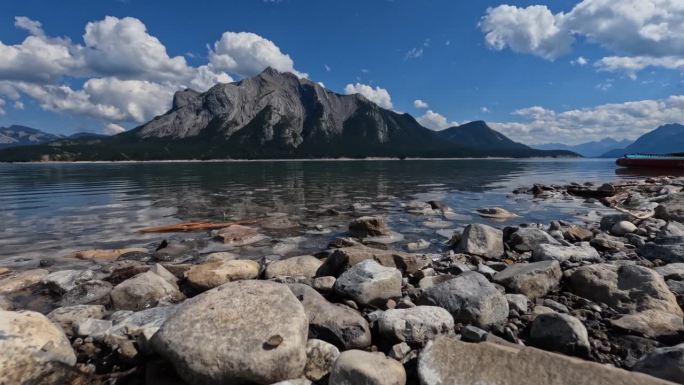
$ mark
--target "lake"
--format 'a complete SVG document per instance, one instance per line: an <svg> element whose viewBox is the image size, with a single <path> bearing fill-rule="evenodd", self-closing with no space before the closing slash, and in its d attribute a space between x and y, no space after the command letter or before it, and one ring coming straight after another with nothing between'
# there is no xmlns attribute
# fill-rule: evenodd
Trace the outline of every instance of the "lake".
<svg viewBox="0 0 684 385"><path fill-rule="evenodd" d="M424 239L436 246L445 240L450 231L471 222L488 222L474 214L476 208L499 206L521 215L511 222L548 222L554 219L577 220L577 216L593 209L601 209L600 205L576 200L534 201L529 194L511 195L512 189L537 183L558 184L589 181L603 183L635 175L617 175L614 160L538 160L421 160L199 162L0 164L0 259L3 265L14 266L35 263L35 259L58 259L72 251L87 248L113 248L133 246L152 246L164 238L179 239L201 236L197 234L140 234L139 230L146 227L195 220L224 220L260 218L270 215L286 215L301 224L300 228L286 232L271 232L269 241L248 251L253 254L293 255L320 250L335 236L343 234L351 217L367 212L386 215L391 227L407 237L396 247L403 247L409 240ZM453 215L436 223L427 218L410 214L402 205L412 200L440 200L453 209ZM330 208L349 215L321 216L319 212ZM209 252L217 246L203 245ZM354 203L357 211L349 213Z"/></svg>

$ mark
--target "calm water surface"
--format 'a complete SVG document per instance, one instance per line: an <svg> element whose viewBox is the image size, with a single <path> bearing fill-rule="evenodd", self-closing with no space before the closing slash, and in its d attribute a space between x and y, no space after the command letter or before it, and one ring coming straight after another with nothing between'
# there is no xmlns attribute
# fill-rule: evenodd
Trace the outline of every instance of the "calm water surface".
<svg viewBox="0 0 684 385"><path fill-rule="evenodd" d="M547 222L553 219L576 219L577 215L601 207L576 200L534 201L527 195L511 195L513 189L535 183L560 184L581 181L605 182L634 176L617 175L613 160L409 160L403 161L314 161L182 163L0 164L0 259L6 265L41 259L59 258L71 251L86 248L104 248L150 245L169 235L143 235L138 232L141 228L192 220L224 220L262 217L275 213L283 213L303 224L301 229L280 236L287 237L285 244L274 233L260 253L295 254L323 247L331 238L343 232L351 216L323 217L315 213L328 207L347 212L353 203L370 206L368 213L381 213L387 216L392 227L406 236L406 241L398 243L396 247L403 247L409 240L422 238L438 244L449 230L471 222L487 222L473 214L474 209L490 206L504 207L520 215L514 222ZM456 215L442 224L447 230L440 231L424 223L428 218L408 214L401 204L416 199L438 199L452 207ZM326 234L310 234L317 224ZM182 238L190 235L173 235Z"/></svg>

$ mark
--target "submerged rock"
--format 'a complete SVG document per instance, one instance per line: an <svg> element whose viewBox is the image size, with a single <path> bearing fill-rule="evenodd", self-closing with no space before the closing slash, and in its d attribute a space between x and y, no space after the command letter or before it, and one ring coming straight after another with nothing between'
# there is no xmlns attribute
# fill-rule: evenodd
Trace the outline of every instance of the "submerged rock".
<svg viewBox="0 0 684 385"><path fill-rule="evenodd" d="M242 246L258 242L266 238L255 229L250 227L238 225L232 225L219 230L215 233L217 238L225 244L229 246Z"/></svg>
<svg viewBox="0 0 684 385"><path fill-rule="evenodd" d="M477 211L480 216L486 218L490 218L498 220L505 220L517 217L519 216L499 207L493 207L491 208L486 208L478 209Z"/></svg>
<svg viewBox="0 0 684 385"><path fill-rule="evenodd" d="M142 248L126 248L122 249L95 249L79 251L74 253L73 256L78 259L91 260L102 262L108 262L117 260L121 256L125 254L132 253L147 253L149 250Z"/></svg>
<svg viewBox="0 0 684 385"><path fill-rule="evenodd" d="M352 236L362 238L372 236L386 236L391 235L391 231L387 225L383 217L379 216L363 216L352 221L349 225L349 230Z"/></svg>

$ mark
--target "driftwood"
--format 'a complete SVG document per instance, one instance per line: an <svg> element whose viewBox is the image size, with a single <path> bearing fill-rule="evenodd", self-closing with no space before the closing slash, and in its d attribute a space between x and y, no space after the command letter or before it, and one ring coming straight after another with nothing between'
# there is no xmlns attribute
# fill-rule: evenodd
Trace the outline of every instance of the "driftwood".
<svg viewBox="0 0 684 385"><path fill-rule="evenodd" d="M142 233L158 233L181 232L187 232L211 230L224 228L233 225L241 225L257 223L257 220L241 220L230 222L186 222L177 224L155 227L144 228L138 231Z"/></svg>
<svg viewBox="0 0 684 385"><path fill-rule="evenodd" d="M612 208L618 211L629 215L640 221L643 220L653 217L655 215L655 211L654 210L650 210L646 212L641 212L639 213L622 208L615 205L616 206L612 206Z"/></svg>

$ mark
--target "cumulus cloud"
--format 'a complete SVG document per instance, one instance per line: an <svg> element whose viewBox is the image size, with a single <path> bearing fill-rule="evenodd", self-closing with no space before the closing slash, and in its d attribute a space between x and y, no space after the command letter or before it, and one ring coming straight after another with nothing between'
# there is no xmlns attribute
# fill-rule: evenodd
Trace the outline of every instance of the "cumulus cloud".
<svg viewBox="0 0 684 385"><path fill-rule="evenodd" d="M583 0L566 13L562 12L554 13L545 5L534 5L525 8L507 5L489 8L480 23L480 27L485 36L485 41L490 48L497 50L508 48L516 52L532 54L552 61L570 51L576 36L619 54L599 60L596 64L599 68L608 71L626 71L631 74L649 66L682 69L681 60L684 56L684 3L680 0L622 0L618 2L609 0Z"/></svg>
<svg viewBox="0 0 684 385"><path fill-rule="evenodd" d="M581 56L578 57L578 58L570 62L574 65L584 66L588 64L588 60L585 58Z"/></svg>
<svg viewBox="0 0 684 385"><path fill-rule="evenodd" d="M7 114L4 108L6 104L6 102L5 100L0 98L0 116Z"/></svg>
<svg viewBox="0 0 684 385"><path fill-rule="evenodd" d="M39 36L44 36L44 32L42 28L42 23L36 21L24 16L16 16L15 19L15 26L19 28L23 29L27 31L32 35Z"/></svg>
<svg viewBox="0 0 684 385"><path fill-rule="evenodd" d="M416 120L422 125L433 130L439 130L458 125L458 122L449 122L446 117L438 113L431 110L427 110L424 115L420 116Z"/></svg>
<svg viewBox="0 0 684 385"><path fill-rule="evenodd" d="M423 100L417 99L418 100L414 100L413 104L415 108L420 109L424 109L429 107L428 103L424 102Z"/></svg>
<svg viewBox="0 0 684 385"><path fill-rule="evenodd" d="M24 108L25 107L23 102L19 100L16 100L14 103L14 108L18 110L23 110Z"/></svg>
<svg viewBox="0 0 684 385"><path fill-rule="evenodd" d="M388 109L392 109L393 105L390 94L386 89L376 86L375 88L365 84L358 83L354 84L347 84L344 90L346 94L360 94L369 100L379 105L380 107Z"/></svg>
<svg viewBox="0 0 684 385"><path fill-rule="evenodd" d="M663 99L645 100L620 103L605 104L590 108L576 109L559 112L539 106L516 110L513 115L523 121L490 123L491 127L498 130L515 139L530 144L535 144L548 142L548 138L552 137L554 141L572 144L594 140L599 140L607 137L635 139L639 136L661 125L676 122L684 122L684 95L675 95Z"/></svg>
<svg viewBox="0 0 684 385"><path fill-rule="evenodd" d="M117 124L113 123L109 123L107 124L106 124L103 130L103 132L107 135L116 135L125 132L126 130L125 128Z"/></svg>

